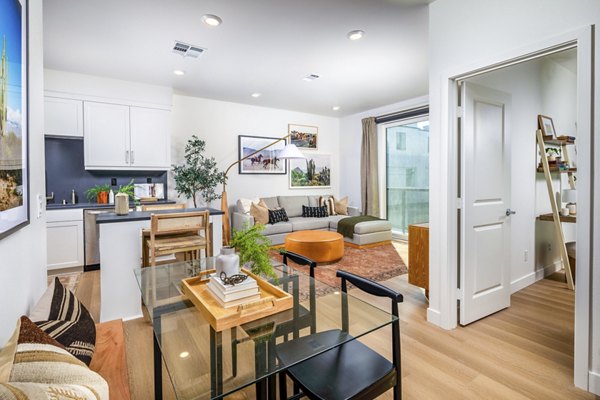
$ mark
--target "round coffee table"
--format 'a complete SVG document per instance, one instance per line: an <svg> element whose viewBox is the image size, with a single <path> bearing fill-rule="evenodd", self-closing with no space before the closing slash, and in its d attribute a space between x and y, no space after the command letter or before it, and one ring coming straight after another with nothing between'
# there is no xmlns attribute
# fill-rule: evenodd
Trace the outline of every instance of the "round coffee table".
<svg viewBox="0 0 600 400"><path fill-rule="evenodd" d="M285 250L293 252L308 257L314 261L323 263L336 261L342 258L344 254L344 243L343 236L337 232L313 230L299 231L288 234L285 239Z"/></svg>

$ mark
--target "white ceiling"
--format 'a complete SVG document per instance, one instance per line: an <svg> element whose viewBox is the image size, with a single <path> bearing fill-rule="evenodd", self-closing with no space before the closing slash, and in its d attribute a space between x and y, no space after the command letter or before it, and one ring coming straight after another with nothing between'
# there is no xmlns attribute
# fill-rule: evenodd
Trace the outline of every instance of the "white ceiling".
<svg viewBox="0 0 600 400"><path fill-rule="evenodd" d="M428 90L428 4L430 0L97 0L53 0L44 2L44 55L46 68L70 71L172 87L176 93L221 100L335 116L346 115L427 94ZM207 52L198 59L183 58L170 52L175 39L207 48ZM223 20L222 26L211 28L201 22L201 16L208 13L219 15ZM350 41L345 36L353 29L365 30L365 36L360 41ZM301 79L312 72L322 76L317 81L306 82ZM186 70L185 76L179 77L172 74L174 69ZM258 91L263 95L255 99L249 95ZM340 111L333 111L331 106L341 106Z"/></svg>

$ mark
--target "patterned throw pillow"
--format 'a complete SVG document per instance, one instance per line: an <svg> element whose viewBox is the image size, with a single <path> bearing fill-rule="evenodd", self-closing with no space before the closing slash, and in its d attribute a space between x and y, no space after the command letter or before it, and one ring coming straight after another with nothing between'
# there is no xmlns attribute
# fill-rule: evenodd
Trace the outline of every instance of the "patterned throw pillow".
<svg viewBox="0 0 600 400"><path fill-rule="evenodd" d="M67 351L89 366L95 350L96 332L95 324L88 311L72 292L68 290L62 285L57 277L50 285L32 312L30 318L45 332L51 337L63 345Z"/></svg>
<svg viewBox="0 0 600 400"><path fill-rule="evenodd" d="M18 323L16 333L17 339L13 357L9 380L0 384L0 399L7 400L38 399L58 399L109 400L108 383L98 374L90 369L64 349L61 344L53 339L27 318L23 316Z"/></svg>
<svg viewBox="0 0 600 400"><path fill-rule="evenodd" d="M326 206L318 207L314 207L304 206L303 204L303 212L302 217L321 218L328 217L328 213L327 208Z"/></svg>
<svg viewBox="0 0 600 400"><path fill-rule="evenodd" d="M289 221L287 214L284 208L278 208L280 209L270 210L268 211L269 215L269 224L274 224L280 222L285 222Z"/></svg>
<svg viewBox="0 0 600 400"><path fill-rule="evenodd" d="M321 196L319 200L320 207L321 206L326 206L328 214L329 215L338 215L336 214L335 205L335 201L333 196L329 196L327 197Z"/></svg>

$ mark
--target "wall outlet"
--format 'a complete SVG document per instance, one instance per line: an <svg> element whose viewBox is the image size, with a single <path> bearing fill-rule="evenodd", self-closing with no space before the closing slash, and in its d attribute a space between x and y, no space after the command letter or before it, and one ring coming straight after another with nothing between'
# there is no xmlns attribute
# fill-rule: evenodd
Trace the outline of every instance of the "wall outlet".
<svg viewBox="0 0 600 400"><path fill-rule="evenodd" d="M152 179L151 177L147 177L146 179L146 183L150 184L152 183Z"/></svg>
<svg viewBox="0 0 600 400"><path fill-rule="evenodd" d="M524 262L527 262L528 260L528 250L525 250L524 253Z"/></svg>
<svg viewBox="0 0 600 400"><path fill-rule="evenodd" d="M115 178L111 178L111 186L116 186L117 184L117 179Z"/></svg>

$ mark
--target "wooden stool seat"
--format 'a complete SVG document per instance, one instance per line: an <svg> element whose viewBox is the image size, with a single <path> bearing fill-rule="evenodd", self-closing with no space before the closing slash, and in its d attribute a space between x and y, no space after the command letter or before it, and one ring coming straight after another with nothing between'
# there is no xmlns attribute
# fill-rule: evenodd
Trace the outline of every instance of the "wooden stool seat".
<svg viewBox="0 0 600 400"><path fill-rule="evenodd" d="M313 230L315 231L298 231L287 235L285 239L285 250L293 252L302 255L316 262L333 262L342 258L344 254L344 240L342 235L336 232Z"/></svg>

